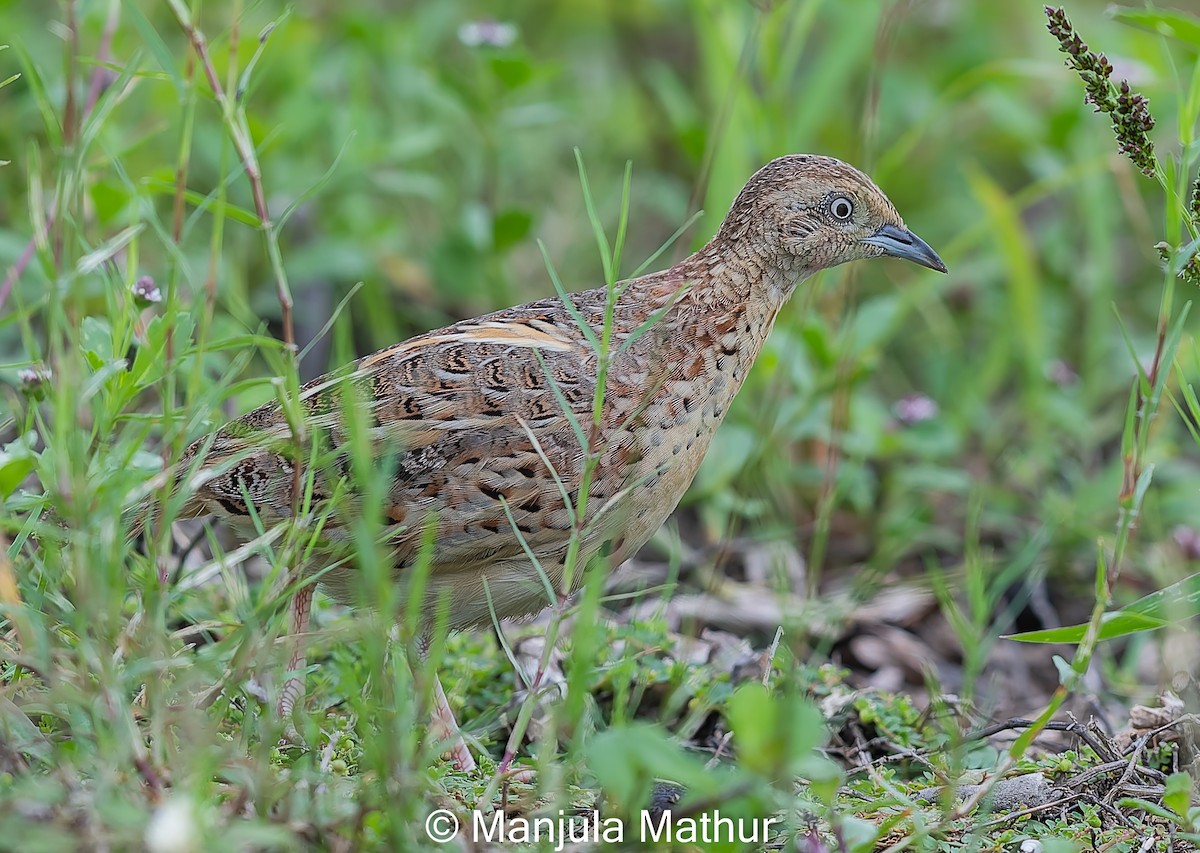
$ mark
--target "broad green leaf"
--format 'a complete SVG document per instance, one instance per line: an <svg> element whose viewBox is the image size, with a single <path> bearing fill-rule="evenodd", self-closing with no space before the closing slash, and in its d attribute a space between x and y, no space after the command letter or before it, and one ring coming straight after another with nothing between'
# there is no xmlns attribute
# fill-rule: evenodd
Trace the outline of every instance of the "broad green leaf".
<svg viewBox="0 0 1200 853"><path fill-rule="evenodd" d="M800 329L800 334L812 355L821 367L830 367L836 363L838 356L831 339L829 330L826 325L819 321L813 320L804 324Z"/></svg>
<svg viewBox="0 0 1200 853"><path fill-rule="evenodd" d="M880 827L868 820L847 814L839 816L840 833L849 850L871 850L876 849L875 842L883 833Z"/></svg>
<svg viewBox="0 0 1200 853"><path fill-rule="evenodd" d="M741 685L729 699L726 712L734 738L734 742L739 762L752 771L766 771L779 765L780 744L778 740L780 729L780 706L761 683L753 681Z"/></svg>
<svg viewBox="0 0 1200 853"><path fill-rule="evenodd" d="M1116 7L1111 10L1112 17L1128 25L1156 33L1200 49L1200 19L1181 11L1160 9L1141 9Z"/></svg>
<svg viewBox="0 0 1200 853"><path fill-rule="evenodd" d="M112 329L107 319L91 316L83 318L80 338L83 350L87 355L89 361L94 368L98 368L114 358Z"/></svg>
<svg viewBox="0 0 1200 853"><path fill-rule="evenodd" d="M145 450L139 449L133 455L128 463L128 468L141 474L152 474L162 469L163 465L163 460L159 455Z"/></svg>
<svg viewBox="0 0 1200 853"><path fill-rule="evenodd" d="M823 779L837 778L836 773L830 774L831 767L811 761L813 750L823 742L826 732L823 717L813 704L795 696L772 695L760 682L747 682L739 687L729 700L726 712L734 736L733 740L741 766L756 772L775 772L786 766L793 771L802 766L804 775L818 776Z"/></svg>
<svg viewBox="0 0 1200 853"><path fill-rule="evenodd" d="M1116 803L1117 807L1128 810L1138 810L1167 821L1172 821L1177 817L1169 811L1158 804L1139 798L1121 798Z"/></svg>
<svg viewBox="0 0 1200 853"><path fill-rule="evenodd" d="M1059 676L1059 681L1062 686L1069 690L1073 690L1079 680L1080 673L1074 668L1071 662L1058 655L1052 656L1052 662Z"/></svg>
<svg viewBox="0 0 1200 853"><path fill-rule="evenodd" d="M638 724L610 729L597 735L589 744L587 765L607 793L625 806L638 806L646 802L655 779L667 779L683 785L690 795L704 796L719 790L725 774L708 771L702 762L687 753L667 736L663 730L647 724Z"/></svg>
<svg viewBox="0 0 1200 853"><path fill-rule="evenodd" d="M514 90L523 86L533 77L534 69L528 58L517 54L503 54L490 57L488 63L492 72L507 90Z"/></svg>
<svg viewBox="0 0 1200 853"><path fill-rule="evenodd" d="M7 444L0 451L0 497L7 498L34 469L38 456L32 448L36 438L36 433L31 432Z"/></svg>
<svg viewBox="0 0 1200 853"><path fill-rule="evenodd" d="M533 218L528 211L510 208L497 214L492 223L492 243L495 251L502 252L521 242L529 233Z"/></svg>
<svg viewBox="0 0 1200 853"><path fill-rule="evenodd" d="M170 327L163 316L155 316L147 325L144 344L138 347L129 376L129 381L138 389L152 385L160 379L165 368L165 346ZM190 344L192 322L190 318L184 315L177 315L175 328L176 352L180 351L182 345Z"/></svg>
<svg viewBox="0 0 1200 853"><path fill-rule="evenodd" d="M711 496L731 489L736 476L744 470L749 460L762 441L761 435L745 425L735 423L727 425L713 437L712 452L707 454L703 461L689 497L693 501L700 497Z"/></svg>
<svg viewBox="0 0 1200 853"><path fill-rule="evenodd" d="M846 354L861 356L865 352L878 345L890 334L900 316L902 305L900 300L894 295L888 295L864 302L856 312L846 336L847 342Z"/></svg>
<svg viewBox="0 0 1200 853"><path fill-rule="evenodd" d="M1081 848L1077 842L1064 838L1044 837L1040 839L1042 853L1077 853Z"/></svg>
<svg viewBox="0 0 1200 853"><path fill-rule="evenodd" d="M129 209L131 198L130 194L124 185L116 181L98 180L90 185L89 192L99 222L106 224L114 222Z"/></svg>
<svg viewBox="0 0 1200 853"><path fill-rule="evenodd" d="M1180 772L1172 774L1167 778L1163 798L1163 804L1181 817L1186 816L1190 810L1193 794L1193 780L1189 774Z"/></svg>
<svg viewBox="0 0 1200 853"><path fill-rule="evenodd" d="M1200 572L1144 597L1124 608L1104 614L1099 639L1109 639L1159 629L1200 615ZM1049 643L1077 643L1085 636L1087 624L1009 635L1005 638L1026 642Z"/></svg>
<svg viewBox="0 0 1200 853"><path fill-rule="evenodd" d="M4 738L7 747L15 755L24 755L37 758L49 767L54 766L55 759L54 750L50 742L26 712L6 697L0 697L0 733Z"/></svg>

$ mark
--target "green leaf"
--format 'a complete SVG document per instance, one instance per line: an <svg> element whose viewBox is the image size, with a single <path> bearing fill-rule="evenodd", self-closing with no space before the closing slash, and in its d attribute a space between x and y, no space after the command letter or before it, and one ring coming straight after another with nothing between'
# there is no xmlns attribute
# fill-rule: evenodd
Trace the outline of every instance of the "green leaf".
<svg viewBox="0 0 1200 853"><path fill-rule="evenodd" d="M52 148L56 148L62 144L62 127L58 116L56 102L49 96L47 85L40 68L20 43L14 47L18 61L22 64L25 83L41 115L47 135L47 141Z"/></svg>
<svg viewBox="0 0 1200 853"><path fill-rule="evenodd" d="M587 215L592 228L600 255L605 278L606 285L612 285L616 280L616 272L612 267L612 252L602 223L593 200L581 151L577 146L574 151L579 177L579 181Z"/></svg>
<svg viewBox="0 0 1200 853"><path fill-rule="evenodd" d="M1150 594L1124 608L1103 615L1099 638L1105 640L1158 629L1194 618L1200 611L1200 572L1163 589ZM1085 636L1087 623L1078 625L1009 635L1005 638L1024 642L1049 643L1077 643Z"/></svg>
<svg viewBox="0 0 1200 853"><path fill-rule="evenodd" d="M1122 798L1117 801L1116 805L1120 808L1125 809L1136 809L1156 817L1169 821L1174 821L1176 816L1166 809L1156 803L1138 798Z"/></svg>
<svg viewBox="0 0 1200 853"><path fill-rule="evenodd" d="M11 750L13 754L23 755L38 759L49 767L53 767L55 760L54 750L50 742L25 711L6 697L0 697L0 733L6 742L6 748Z"/></svg>
<svg viewBox="0 0 1200 853"><path fill-rule="evenodd" d="M824 739L826 731L822 714L813 704L798 697L773 695L760 682L747 682L739 687L729 699L726 710L740 765L753 772L774 773L783 767L794 768L803 764L806 775L814 774L824 778L836 778L836 774L830 775L829 769L811 761L813 751Z"/></svg>
<svg viewBox="0 0 1200 853"><path fill-rule="evenodd" d="M5 80L0 80L0 89L4 88L22 77L19 73L15 73L4 79ZM4 44L0 44L0 52L10 48L10 45ZM4 164L8 164L6 160Z"/></svg>
<svg viewBox="0 0 1200 853"><path fill-rule="evenodd" d="M637 801L640 793L637 766L625 760L625 743L616 739L612 731L599 734L591 744L589 767L606 793L619 802L632 803Z"/></svg>
<svg viewBox="0 0 1200 853"><path fill-rule="evenodd" d="M0 497L7 498L35 468L37 455L33 448L37 438L36 433L31 431L4 446L0 453Z"/></svg>
<svg viewBox="0 0 1200 853"><path fill-rule="evenodd" d="M697 476L689 495L691 501L725 492L733 488L734 480L745 468L751 456L762 444L762 437L751 428L741 424L733 423L725 426L713 438L712 451L703 460Z"/></svg>
<svg viewBox="0 0 1200 853"><path fill-rule="evenodd" d="M989 223L989 231L995 239L999 257L1004 259L1007 275L1006 292L1009 312L1009 333L1018 345L1014 355L1024 366L1027 392L1038 395L1043 383L1042 371L1045 360L1045 318L1047 314L1042 301L1042 278L1038 272L1037 253L1017 201L1004 188L981 169L973 166L966 169L967 180Z"/></svg>
<svg viewBox="0 0 1200 853"><path fill-rule="evenodd" d="M532 214L527 211L518 209L508 209L496 215L492 223L492 242L494 250L498 252L503 252L521 242L529 233L533 219Z"/></svg>
<svg viewBox="0 0 1200 853"><path fill-rule="evenodd" d="M1040 840L1042 847L1042 853L1077 853L1081 848L1078 843L1069 839L1063 838L1041 837Z"/></svg>
<svg viewBox="0 0 1200 853"><path fill-rule="evenodd" d="M129 380L135 388L145 387L153 384L162 376L166 335L168 325L162 316L155 316L147 325L144 344L138 347L129 375Z"/></svg>
<svg viewBox="0 0 1200 853"><path fill-rule="evenodd" d="M127 464L128 469L143 475L150 475L162 469L163 465L163 460L159 455L142 449L137 449Z"/></svg>
<svg viewBox="0 0 1200 853"><path fill-rule="evenodd" d="M215 215L227 217L242 224L258 227L259 223L257 215L252 211L218 199L215 191L207 195L188 189L184 194L185 201L191 206L201 210L206 210ZM153 193L172 196L178 192L172 180L150 177L142 180L139 185Z"/></svg>
<svg viewBox="0 0 1200 853"><path fill-rule="evenodd" d="M98 368L114 359L113 346L113 335L111 326L106 319L92 316L88 316L83 319L80 339L83 350L86 354L93 368Z"/></svg>
<svg viewBox="0 0 1200 853"><path fill-rule="evenodd" d="M856 312L846 336L847 341L846 354L853 355L861 355L881 343L892 331L900 317L902 305L898 297L889 295L864 302Z"/></svg>
<svg viewBox="0 0 1200 853"><path fill-rule="evenodd" d="M587 764L607 794L626 807L639 807L647 802L655 779L666 779L679 783L688 789L688 795L704 796L718 791L725 775L707 770L702 762L685 752L660 729L648 724L639 723L628 726L613 728L599 734L589 743Z"/></svg>
<svg viewBox="0 0 1200 853"><path fill-rule="evenodd" d="M1174 10L1121 8L1111 9L1111 14L1116 20L1133 27L1153 32L1189 45L1195 48L1200 48L1200 19L1184 12Z"/></svg>
<svg viewBox="0 0 1200 853"><path fill-rule="evenodd" d="M183 94L183 81L178 69L178 59L140 9L140 4L134 0L126 0L123 7L162 70L169 75L180 98Z"/></svg>
<svg viewBox="0 0 1200 853"><path fill-rule="evenodd" d="M533 67L528 58L517 54L491 55L488 63L492 72L505 88L511 91L519 88L529 82L533 75Z"/></svg>
<svg viewBox="0 0 1200 853"><path fill-rule="evenodd" d="M1193 783L1190 775L1182 772L1172 774L1167 778L1163 798L1163 804L1181 817L1187 815L1191 806L1193 794Z"/></svg>
<svg viewBox="0 0 1200 853"><path fill-rule="evenodd" d="M1052 656L1052 662L1058 673L1060 684L1069 690L1073 689L1079 680L1079 674L1070 662L1058 655Z"/></svg>
<svg viewBox="0 0 1200 853"><path fill-rule="evenodd" d="M840 835L849 850L874 850L876 841L883 833L880 827L868 820L850 815L839 815Z"/></svg>
<svg viewBox="0 0 1200 853"><path fill-rule="evenodd" d="M732 731L739 762L750 771L766 771L779 764L779 750L778 735L780 727L780 708L760 682L748 682L739 687L729 699L726 710L726 715Z"/></svg>
<svg viewBox="0 0 1200 853"><path fill-rule="evenodd" d="M822 322L814 320L806 323L800 328L800 334L813 358L822 367L830 367L836 363L838 356L834 349L828 328Z"/></svg>
<svg viewBox="0 0 1200 853"><path fill-rule="evenodd" d="M89 192L98 220L104 224L112 223L129 208L131 201L130 195L124 186L114 181L99 180L90 185Z"/></svg>

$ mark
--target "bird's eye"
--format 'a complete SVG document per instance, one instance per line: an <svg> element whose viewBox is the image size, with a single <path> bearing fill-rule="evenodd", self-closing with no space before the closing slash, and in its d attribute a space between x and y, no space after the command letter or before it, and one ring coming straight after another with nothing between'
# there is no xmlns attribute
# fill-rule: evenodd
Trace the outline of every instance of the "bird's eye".
<svg viewBox="0 0 1200 853"><path fill-rule="evenodd" d="M851 199L844 196L837 196L831 200L829 207L831 215L837 220L841 222L845 222L851 219L854 211L854 205Z"/></svg>

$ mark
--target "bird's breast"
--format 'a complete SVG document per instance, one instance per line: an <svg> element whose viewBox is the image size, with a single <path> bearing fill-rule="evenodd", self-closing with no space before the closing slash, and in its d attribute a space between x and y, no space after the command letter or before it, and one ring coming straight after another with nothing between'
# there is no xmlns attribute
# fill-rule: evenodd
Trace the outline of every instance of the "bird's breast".
<svg viewBox="0 0 1200 853"><path fill-rule="evenodd" d="M768 333L775 313L758 317L746 310L713 320L709 318L702 329L681 329L657 378L651 369L646 380L653 390L634 417L635 427L627 432L634 437L636 450L627 478L621 557L628 557L650 538L675 508L690 485Z"/></svg>

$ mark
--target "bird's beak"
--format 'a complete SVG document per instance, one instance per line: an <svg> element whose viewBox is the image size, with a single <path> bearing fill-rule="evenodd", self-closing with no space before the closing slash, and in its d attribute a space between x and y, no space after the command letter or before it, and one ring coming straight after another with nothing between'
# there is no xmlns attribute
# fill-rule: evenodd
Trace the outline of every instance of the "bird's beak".
<svg viewBox="0 0 1200 853"><path fill-rule="evenodd" d="M863 243L882 249L885 254L911 261L920 265L943 273L947 273L947 267L937 254L927 243L907 229L895 225L887 224L878 229L874 234L862 240Z"/></svg>

